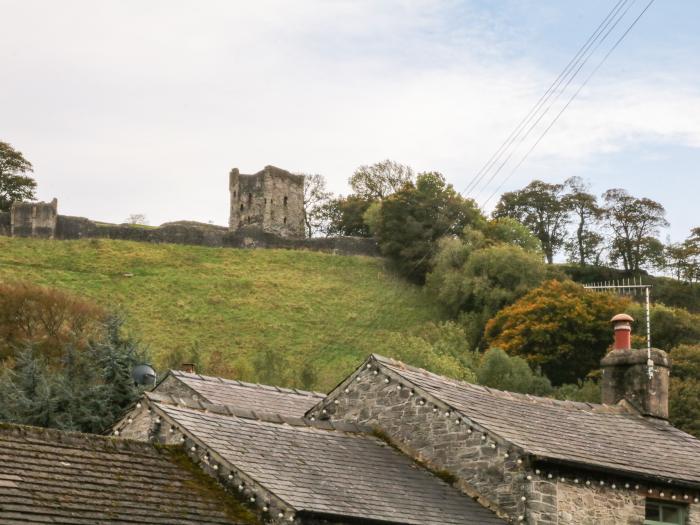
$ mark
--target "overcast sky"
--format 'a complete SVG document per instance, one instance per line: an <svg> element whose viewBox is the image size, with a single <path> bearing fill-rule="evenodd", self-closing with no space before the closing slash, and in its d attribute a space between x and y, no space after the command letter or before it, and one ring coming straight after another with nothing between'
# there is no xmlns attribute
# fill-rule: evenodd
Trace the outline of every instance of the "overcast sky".
<svg viewBox="0 0 700 525"><path fill-rule="evenodd" d="M10 142L34 164L41 199L59 198L59 212L121 223L130 213L145 213L152 224L183 219L228 223L227 171L234 167L251 174L269 163L294 172L323 173L336 193L348 193L347 178L357 166L389 158L423 170L438 170L461 191L546 89L613 6L617 0L330 1L96 0L74 1L0 0L0 140ZM503 186L504 191L521 187L534 178L557 182L575 174L587 179L597 193L616 186L660 201L667 207L673 239L685 238L689 227L700 225L698 210L700 151L700 31L700 1L657 0L524 164ZM636 0L627 17L580 75L591 69L649 0ZM505 168L493 184L472 194L482 204L511 170ZM561 98L562 104L576 88L576 81ZM518 160L538 133L512 159Z"/></svg>

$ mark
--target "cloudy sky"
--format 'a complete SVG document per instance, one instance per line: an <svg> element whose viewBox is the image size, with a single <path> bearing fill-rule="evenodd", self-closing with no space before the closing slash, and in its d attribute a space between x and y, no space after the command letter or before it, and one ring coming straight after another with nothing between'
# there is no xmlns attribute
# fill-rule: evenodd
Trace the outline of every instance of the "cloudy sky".
<svg viewBox="0 0 700 525"><path fill-rule="evenodd" d="M181 219L227 223L227 173L233 166L251 174L269 163L292 171L324 174L334 192L347 193L347 178L357 166L390 158L423 170L439 170L461 191L540 97L618 0L311 1L51 0L0 0L0 139L20 149L34 165L41 199L59 198L59 212L119 223L132 213L145 213L152 224ZM657 0L520 168L504 182L511 169L578 86L576 79L492 184L470 193L483 204L496 189L513 190L536 178L557 182L576 174L588 180L597 194L611 187L625 187L636 195L653 197L666 205L673 239L683 238L690 227L699 225L700 107L699 33L700 3L692 0ZM582 80L649 0L628 0L629 13L581 71Z"/></svg>

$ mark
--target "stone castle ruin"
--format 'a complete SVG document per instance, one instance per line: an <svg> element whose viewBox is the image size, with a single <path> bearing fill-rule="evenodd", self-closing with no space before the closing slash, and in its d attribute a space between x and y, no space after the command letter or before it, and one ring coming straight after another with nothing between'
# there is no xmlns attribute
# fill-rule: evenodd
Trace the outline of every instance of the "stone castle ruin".
<svg viewBox="0 0 700 525"><path fill-rule="evenodd" d="M304 175L294 175L273 166L266 166L262 171L251 175L241 174L237 168L231 170L229 179L230 201L230 212L229 227L231 231L243 230L253 228L285 238L300 239L305 237L303 202Z"/></svg>
<svg viewBox="0 0 700 525"><path fill-rule="evenodd" d="M331 237L305 238L303 195L304 177L272 166L267 166L261 171L251 175L242 174L235 168L229 173L230 214L228 227L189 221L168 222L157 227L136 227L130 224L113 224L93 221L87 218L62 215L57 214L57 199L50 202L14 202L9 212L0 212L0 235L16 237L34 237L52 239L106 238L157 243L170 243L219 247L303 249L349 255L379 256L379 252L374 239L351 237Z"/></svg>
<svg viewBox="0 0 700 525"><path fill-rule="evenodd" d="M58 215L57 210L57 199L54 198L50 203L42 202L14 202L11 207L10 214L10 235L16 237L35 237L52 239L55 235Z"/></svg>

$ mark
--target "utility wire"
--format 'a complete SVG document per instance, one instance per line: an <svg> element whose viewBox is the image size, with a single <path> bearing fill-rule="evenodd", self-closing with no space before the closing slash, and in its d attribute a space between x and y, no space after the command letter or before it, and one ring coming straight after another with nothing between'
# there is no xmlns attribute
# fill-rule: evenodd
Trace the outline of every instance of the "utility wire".
<svg viewBox="0 0 700 525"><path fill-rule="evenodd" d="M599 37L604 28L609 22L610 18L616 15L619 10L628 0L619 0L616 4L593 33L570 61L564 69L530 110L526 116L522 119L487 162L471 180L462 193L467 193L476 188L488 171L515 140L521 131L553 93L561 84L571 71L580 58L587 50Z"/></svg>
<svg viewBox="0 0 700 525"><path fill-rule="evenodd" d="M591 78L595 75L609 57L625 38L655 1L656 0L650 0L647 5L615 43L589 75L553 120L519 162L484 203L483 206L485 208L495 195L501 190L504 185L526 160L550 130L587 84Z"/></svg>
<svg viewBox="0 0 700 525"><path fill-rule="evenodd" d="M635 4L637 0L633 0L624 11L607 30L603 36L596 44L592 50L578 66L576 70L566 83L563 89L559 91L547 107L530 126L514 148L510 152L507 157L490 176L484 185L482 185L481 191L486 190L491 183L500 173L520 147L549 112L560 97L568 88L574 79L604 42L626 16L630 9Z"/></svg>

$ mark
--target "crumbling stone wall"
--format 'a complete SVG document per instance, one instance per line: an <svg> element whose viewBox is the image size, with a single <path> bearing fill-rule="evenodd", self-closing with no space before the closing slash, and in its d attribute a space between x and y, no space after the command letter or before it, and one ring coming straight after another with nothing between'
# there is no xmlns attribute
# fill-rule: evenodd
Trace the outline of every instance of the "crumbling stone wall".
<svg viewBox="0 0 700 525"><path fill-rule="evenodd" d="M50 203L40 202L14 202L11 207L10 214L10 234L15 237L31 237L54 238L57 220L57 199L53 199Z"/></svg>
<svg viewBox="0 0 700 525"><path fill-rule="evenodd" d="M7 236L11 236L11 229L10 212L0 212L0 235Z"/></svg>
<svg viewBox="0 0 700 525"><path fill-rule="evenodd" d="M269 232L287 238L303 238L305 234L303 219L303 192L304 176L296 175L272 166L267 166L261 171L252 175L241 174L236 167L230 173L229 185L230 193L230 212L229 227L233 232L245 226L254 226L265 232Z"/></svg>

